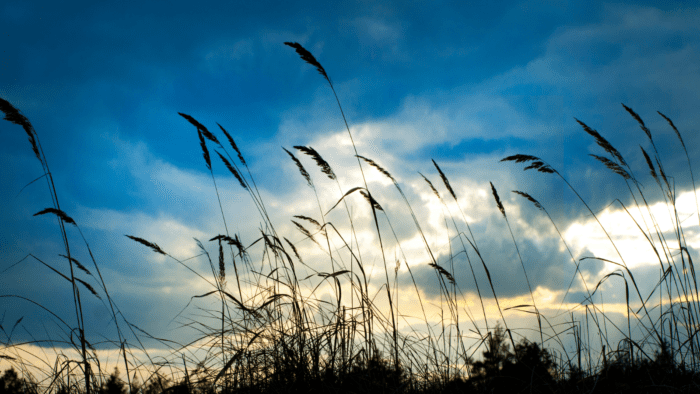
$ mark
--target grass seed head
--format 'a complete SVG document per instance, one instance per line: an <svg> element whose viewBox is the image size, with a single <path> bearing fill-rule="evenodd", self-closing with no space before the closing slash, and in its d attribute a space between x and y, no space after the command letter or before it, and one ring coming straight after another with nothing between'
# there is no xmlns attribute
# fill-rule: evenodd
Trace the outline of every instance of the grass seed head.
<svg viewBox="0 0 700 394"><path fill-rule="evenodd" d="M291 47L295 49L298 55L300 55L301 59L317 68L317 70L330 84L330 80L325 70L319 62L315 58L312 54L298 43L296 42L284 42L284 44Z"/></svg>
<svg viewBox="0 0 700 394"><path fill-rule="evenodd" d="M505 209L493 184L490 182L491 187L493 195L497 204L499 210L505 218L506 216Z"/></svg>
<svg viewBox="0 0 700 394"><path fill-rule="evenodd" d="M327 175L331 180L337 180L336 176L329 164L324 160L318 152L311 147L301 146L294 146L294 148L299 150L305 154L313 158L323 173Z"/></svg>

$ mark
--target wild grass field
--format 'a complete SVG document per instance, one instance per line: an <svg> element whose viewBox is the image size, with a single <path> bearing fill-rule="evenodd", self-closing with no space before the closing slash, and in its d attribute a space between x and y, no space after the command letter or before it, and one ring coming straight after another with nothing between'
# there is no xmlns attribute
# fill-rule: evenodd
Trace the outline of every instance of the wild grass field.
<svg viewBox="0 0 700 394"><path fill-rule="evenodd" d="M688 393L700 391L697 281L693 260L697 253L686 242L684 232L700 223L700 213L687 221L679 216L673 174L666 173L651 132L637 112L623 104L622 111L633 117L641 129L639 141L652 149L639 148L647 168L632 168L616 148L583 121L575 120L606 155L591 155L593 161L622 178L634 203L625 207L626 197L610 202L622 207L639 228L639 243L651 247L659 264L658 284L644 294L631 269L596 214L560 171L535 155L517 154L505 157L497 165L518 165L543 177L557 177L577 198L570 204L582 204L601 227L617 255L595 258L620 268L590 282L578 268L583 256L570 255L576 269L569 274L584 284L587 297L563 324L541 312L523 260L517 273L529 287L529 301L523 305L501 306L495 284L500 279L488 270L498 263L485 259L451 182L436 160L428 165L439 173L439 181L421 178L444 207L457 207L459 214L445 218L457 233L449 258L437 258L401 185L378 160L357 149L332 81L320 63L302 45L286 42L307 63L316 69L335 95L352 147L348 154L357 160L358 185L341 185L332 165L310 145L283 149L317 199L317 211L297 213L291 220L298 233L279 233L241 151L226 128L218 124L215 133L188 114L178 113L195 131L221 207L227 199L219 194L211 160L220 161L252 199L261 219L259 239L245 242L231 232L222 208L221 232L208 238L219 250L211 256L202 243L198 244L212 271L192 273L210 285L209 291L191 297L210 301L210 309L192 314L189 326L199 334L195 341L184 344L158 338L170 356L151 358L139 338L155 339L125 318L106 287L100 266L76 222L62 208L39 137L28 119L8 101L0 98L0 109L8 122L22 127L42 168L54 206L36 212L35 216L56 216L64 249L62 265L35 259L53 270L55 278L65 280L67 291L72 291L73 316L52 315L65 336L54 339L73 348L49 363L34 366L23 349L32 342L14 343L11 334L19 322L3 322L0 358L12 366L0 378L0 393L329 393L602 393L611 392ZM408 261L395 258L387 246L399 242L379 195L373 194L366 179L371 171L390 181L406 204L397 211L417 229L430 266L438 279L441 318L433 325ZM99 297L110 311L118 337L109 339L119 353L118 371L105 369L94 345L96 338L86 328L82 306L86 297ZM624 325L617 325L599 295L602 284L614 280L625 299ZM367 225L375 240L383 284L370 284L367 255L358 239L359 227ZM651 209L651 193L661 193L674 229L672 238L664 236ZM531 316L538 329L534 337L517 331L506 316L514 311ZM151 240L127 233L135 244L189 269L188 261L177 259ZM300 233L306 247L311 244L328 260L325 271L314 270L298 241ZM318 176L337 184L334 206L322 205L319 198ZM416 303L407 306L398 290L399 267L413 284ZM546 207L525 191L513 191L548 220L561 236ZM688 149L672 120L660 113L678 138L677 154L687 159L689 175L693 174ZM455 270L466 270L474 279L476 292L464 293L455 279ZM510 229L509 215L493 182L489 185L494 207ZM370 213L371 221L360 223L353 217L353 203L360 201ZM86 248L92 260L80 262L74 257L76 248ZM31 308L46 310L41 299L22 299ZM635 173L649 173L655 184L644 186ZM328 222L329 213L339 211L348 222ZM450 257L465 254L468 263L459 268ZM418 311L419 321L407 319L407 307ZM330 288L331 299L316 293L321 286ZM468 298L478 312L470 313L463 308ZM77 229L83 244L68 242ZM500 317L495 325L487 316L489 310ZM12 294L0 294L2 300L22 298ZM511 230L512 242L517 250L518 242ZM476 276L488 278L479 283Z"/></svg>

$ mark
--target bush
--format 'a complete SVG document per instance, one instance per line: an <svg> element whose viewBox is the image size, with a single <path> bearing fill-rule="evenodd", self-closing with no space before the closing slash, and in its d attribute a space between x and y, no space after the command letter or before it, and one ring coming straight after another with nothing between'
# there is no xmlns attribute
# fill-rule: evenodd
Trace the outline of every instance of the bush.
<svg viewBox="0 0 700 394"><path fill-rule="evenodd" d="M126 394L127 392L125 383L119 378L119 371L116 367L114 371L105 382L102 384L99 390L99 394Z"/></svg>
<svg viewBox="0 0 700 394"><path fill-rule="evenodd" d="M524 338L515 345L514 353L510 351L510 346L506 341L506 332L499 324L494 332L489 334L487 342L487 348L483 353L484 360L476 362L472 365L473 376L470 380L474 387L482 391L509 392L517 392L527 389L536 392L549 393L554 391L555 380L552 374L554 362L548 351L540 348L538 344L531 342Z"/></svg>
<svg viewBox="0 0 700 394"><path fill-rule="evenodd" d="M10 369L6 370L0 379L0 394L12 394L27 393L36 394L37 390L36 385L30 382L28 382L24 379L19 377L14 369Z"/></svg>

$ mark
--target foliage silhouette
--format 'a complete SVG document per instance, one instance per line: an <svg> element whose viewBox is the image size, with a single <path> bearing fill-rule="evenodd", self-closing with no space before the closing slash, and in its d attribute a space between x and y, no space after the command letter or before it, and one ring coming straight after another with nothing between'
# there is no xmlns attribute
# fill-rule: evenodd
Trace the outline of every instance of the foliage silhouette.
<svg viewBox="0 0 700 394"><path fill-rule="evenodd" d="M126 384L119 378L119 369L115 368L114 372L110 375L108 379L102 384L99 390L99 394L127 394Z"/></svg>
<svg viewBox="0 0 700 394"><path fill-rule="evenodd" d="M517 392L525 390L546 393L554 392L555 381L553 376L554 362L547 349L541 349L537 343L531 342L524 338L516 345L514 351L510 351L510 346L506 341L506 331L498 324L495 329L489 336L486 342L486 348L483 352L483 361L474 362L472 366L472 376L470 380L473 386L480 391L509 392Z"/></svg>
<svg viewBox="0 0 700 394"><path fill-rule="evenodd" d="M18 394L22 393L31 394L35 394L38 392L35 384L29 382L22 378L21 379L13 368L6 370L0 378L0 394Z"/></svg>

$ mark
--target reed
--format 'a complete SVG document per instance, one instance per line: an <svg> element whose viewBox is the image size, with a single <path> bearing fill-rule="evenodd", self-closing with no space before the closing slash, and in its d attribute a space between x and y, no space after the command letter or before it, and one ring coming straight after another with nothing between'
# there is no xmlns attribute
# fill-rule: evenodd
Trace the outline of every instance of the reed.
<svg viewBox="0 0 700 394"><path fill-rule="evenodd" d="M219 138L191 115L179 113L196 132L204 163L211 176L222 215L223 232L208 239L217 252L210 256L206 243L196 240L201 256L209 262L211 275L195 271L186 260L177 259L154 242L132 234L125 237L180 265L209 285L211 289L191 297L211 302L185 324L199 333L193 342L184 344L155 338L126 319L110 295L89 246L83 237L95 269L89 269L72 255L64 224L81 227L60 207L49 168L36 132L26 118L6 100L0 99L0 108L8 121L22 127L43 170L54 205L34 215L57 217L70 275L36 257L30 256L71 284L76 320L71 324L36 301L15 295L0 295L0 299L17 299L50 313L64 331L78 358L63 356L43 368L43 377L35 377L12 338L22 318L10 326L0 321L0 330L5 337L0 348L0 357L22 373L8 370L0 378L0 393L185 393L362 392L397 393L516 392L578 393L634 390L644 392L694 392L700 388L699 364L700 354L698 290L692 249L685 240L685 228L679 216L675 190L648 127L637 113L623 104L623 108L641 128L651 149L639 148L648 171L662 195L674 226L673 238L663 233L651 211L648 193L625 157L602 134L575 118L585 133L591 136L606 155L589 155L628 186L631 207L616 198L615 202L638 225L641 243L650 244L660 267L659 281L649 294L643 295L636 277L596 213L561 173L537 155L513 154L500 161L526 164L523 169L556 176L567 185L606 235L617 256L577 258L564 242L575 268L556 316L546 316L539 308L509 217L510 202L502 200L493 183L489 184L497 209L506 223L533 303L502 308L488 263L467 220L453 185L435 160L431 162L447 193L442 193L426 175L419 173L442 207L449 235L448 218L457 237L448 237L450 253L439 259L398 178L375 160L359 153L328 72L309 51L297 43L286 42L304 61L315 68L331 88L344 121L363 182L359 187L342 185L331 164L311 146L293 146L300 156L282 147L315 195L318 213L300 212L289 219L303 237L295 243L293 234L281 235L273 223L243 154L228 131L217 124L225 139ZM128 382L121 380L118 371L104 372L83 319L81 288L108 303L119 337L111 342L119 349ZM262 221L257 239L249 240L229 232L215 173L218 169L216 157L253 201ZM421 262L432 268L439 287L439 322L433 325L426 310L431 305L420 290L391 220L395 214L410 215L427 257ZM597 302L603 284L610 279L624 283L626 327L618 327L602 301ZM353 219L349 203L358 194L364 198L378 243L369 250L357 240L358 219ZM381 203L386 200L371 191L364 174L363 163L390 180L402 198L405 208ZM399 294L399 278L405 265L422 313L421 327L412 323ZM537 318L539 342L532 342L506 319L506 312L532 314ZM323 182L334 182L338 189L335 205L323 204L316 189L317 173L307 171L302 161L310 158L321 171ZM603 261L620 268L603 276L590 288L579 266L585 260ZM578 275L587 299L573 310L560 311ZM173 351L166 360L151 359L141 339L155 339ZM384 268L383 283L372 284L366 255L380 256ZM542 202L525 191L512 191L547 216L563 243L564 237ZM469 267L476 292L463 293L456 272ZM300 245L312 246L328 260L327 270L314 268L315 254L305 255ZM659 112L675 133L686 156L695 193L694 177L687 148L674 122ZM481 319L462 306L469 296L480 304ZM327 220L331 212L340 207L345 209L348 222ZM492 301L500 319L494 328L485 307ZM476 272L485 275L492 294L483 293ZM454 261L460 253L467 259L464 268ZM392 246L397 252L390 265L387 251ZM564 323L551 321L563 315L571 317ZM228 141L237 161L220 141ZM148 360L134 356L135 349L141 350ZM630 211L645 213L638 222ZM566 344L566 337L573 337L574 350ZM329 289L330 299L322 295L319 289ZM623 337L617 345L611 342L617 334Z"/></svg>

